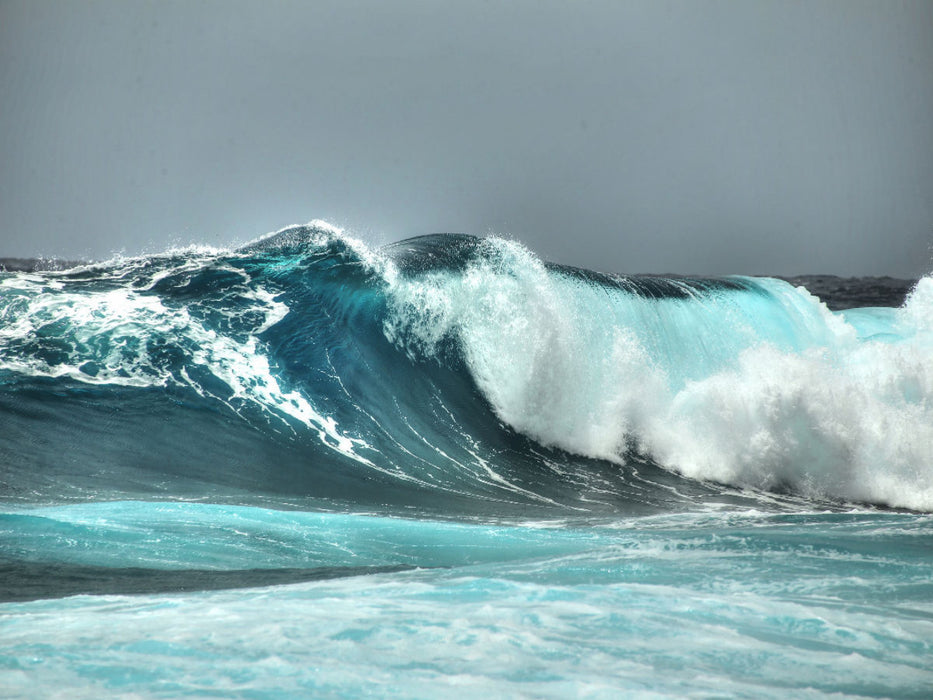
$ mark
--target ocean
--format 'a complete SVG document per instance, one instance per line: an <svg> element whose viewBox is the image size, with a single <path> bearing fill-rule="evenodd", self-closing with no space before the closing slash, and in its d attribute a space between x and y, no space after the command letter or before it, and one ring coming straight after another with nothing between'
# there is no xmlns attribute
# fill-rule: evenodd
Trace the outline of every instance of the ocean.
<svg viewBox="0 0 933 700"><path fill-rule="evenodd" d="M0 696L5 698L196 697L258 698L875 697L930 698L933 686L933 276L903 288L884 280L701 278L605 274L543 261L516 241L439 233L372 248L319 221L228 250L197 248L67 267L0 272Z"/></svg>

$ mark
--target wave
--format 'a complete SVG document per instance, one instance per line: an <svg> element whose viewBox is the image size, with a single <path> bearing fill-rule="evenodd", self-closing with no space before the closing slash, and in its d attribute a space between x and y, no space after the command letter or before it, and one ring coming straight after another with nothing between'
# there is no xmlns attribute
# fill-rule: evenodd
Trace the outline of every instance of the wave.
<svg viewBox="0 0 933 700"><path fill-rule="evenodd" d="M803 288L767 278L683 279L608 275L544 262L515 241L459 235L425 236L374 249L319 221L278 232L234 251L192 249L49 272L0 273L0 442L9 456L0 475L8 498L33 501L159 493L204 497L221 493L248 500L274 494L280 504L299 499L494 515L564 512L647 511L779 494L833 502L864 502L933 510L933 278L924 278L899 309L863 308L834 313Z"/></svg>

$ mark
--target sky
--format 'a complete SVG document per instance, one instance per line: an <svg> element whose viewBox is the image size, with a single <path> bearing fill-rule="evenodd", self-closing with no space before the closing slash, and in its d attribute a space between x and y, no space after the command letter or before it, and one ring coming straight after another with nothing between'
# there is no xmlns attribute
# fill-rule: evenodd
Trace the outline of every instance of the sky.
<svg viewBox="0 0 933 700"><path fill-rule="evenodd" d="M430 232L496 234L520 241L547 260L622 273L918 275L933 271L933 2L837 0L713 0L441 2L277 1L0 0L0 256L100 259L190 244L233 246L288 225L322 218L375 245Z"/></svg>

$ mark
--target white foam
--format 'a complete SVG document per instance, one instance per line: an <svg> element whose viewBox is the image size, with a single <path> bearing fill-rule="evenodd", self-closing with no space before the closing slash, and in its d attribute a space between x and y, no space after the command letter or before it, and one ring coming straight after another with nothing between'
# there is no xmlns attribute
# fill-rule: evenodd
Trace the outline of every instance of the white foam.
<svg viewBox="0 0 933 700"><path fill-rule="evenodd" d="M290 417L315 430L326 446L369 465L369 460L357 453L366 442L343 434L332 417L321 414L300 391L284 391L274 375L258 335L288 315L288 308L265 289L244 286L238 290L238 300L248 306L239 312L255 314L261 321L244 337L232 338L207 327L185 307L167 307L158 296L124 285L108 290L73 290L60 281L20 276L1 282L11 293L0 314L9 321L0 328L0 368L31 377L66 378L88 384L139 387L189 386L203 396L211 395L238 412L245 403L252 403L276 418ZM195 366L201 367L228 386L228 396L217 396L188 371ZM54 335L56 356L51 363L42 352L22 352L18 349L29 342L42 347L42 336ZM184 364L175 368L152 354L167 345L185 355ZM174 272L203 264L203 259L173 268ZM159 279L158 273L149 288Z"/></svg>
<svg viewBox="0 0 933 700"><path fill-rule="evenodd" d="M475 381L501 419L536 440L584 455L622 461L633 446L661 464L691 477L765 489L788 488L807 495L884 503L925 510L933 509L933 281L925 278L893 320L879 311L877 324L888 328L881 339L860 339L856 329L804 290L775 281L761 281L768 294L721 291L688 299L647 299L598 287L547 270L531 253L511 241L489 240L486 254L461 273L437 272L390 284L386 336L414 356L434 355L445 337L456 337Z"/></svg>

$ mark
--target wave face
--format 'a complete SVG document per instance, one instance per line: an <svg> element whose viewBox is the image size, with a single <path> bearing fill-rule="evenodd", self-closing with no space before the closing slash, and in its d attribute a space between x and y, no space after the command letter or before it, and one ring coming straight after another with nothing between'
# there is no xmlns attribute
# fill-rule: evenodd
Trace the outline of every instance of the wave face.
<svg viewBox="0 0 933 700"><path fill-rule="evenodd" d="M763 498L767 492L832 502L863 502L933 511L933 279L923 278L902 308L832 311L805 290L771 278L677 279L614 276L545 263L515 242L458 235L425 236L373 250L321 223L287 229L232 252L189 250L55 272L0 275L0 372L4 491L10 499L119 498L143 494L226 494L230 497L416 507L440 513L471 513L494 516L561 511L580 513L653 512L705 500Z"/></svg>
<svg viewBox="0 0 933 700"><path fill-rule="evenodd" d="M933 682L933 514L933 497L933 279L923 279L901 307L830 310L807 291L770 278L678 279L605 275L543 262L515 242L446 234L412 239L374 250L323 224L290 228L233 251L192 249L59 271L0 273L0 684L7 697L359 697L363 695L494 697L866 696L927 698Z"/></svg>

